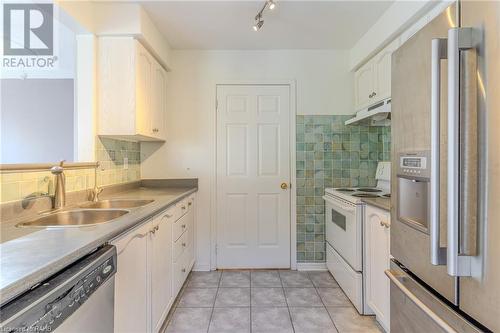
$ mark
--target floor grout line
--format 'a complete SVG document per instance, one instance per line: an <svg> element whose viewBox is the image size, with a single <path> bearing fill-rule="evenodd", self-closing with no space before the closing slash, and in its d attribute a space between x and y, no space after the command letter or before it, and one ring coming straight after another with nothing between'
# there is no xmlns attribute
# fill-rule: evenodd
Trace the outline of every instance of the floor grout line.
<svg viewBox="0 0 500 333"><path fill-rule="evenodd" d="M310 277L308 272L307 274L309 278L313 284L314 288L317 293L320 300L331 321L334 326L335 330L338 332L340 332L336 325L334 320L333 319L324 302L318 290L318 289Z"/></svg>
<svg viewBox="0 0 500 333"><path fill-rule="evenodd" d="M285 301L289 316L293 332L295 333L295 329L291 314L290 308L288 303L284 287L280 272L278 272L278 276L280 280L281 284L281 286L283 293Z"/></svg>
<svg viewBox="0 0 500 333"><path fill-rule="evenodd" d="M212 320L213 315L215 307L215 303L217 299L217 296L219 291L222 278L223 270L221 270L217 286L217 289L213 305L212 306L212 310L210 316L208 325L207 329L207 333L209 332L210 327Z"/></svg>

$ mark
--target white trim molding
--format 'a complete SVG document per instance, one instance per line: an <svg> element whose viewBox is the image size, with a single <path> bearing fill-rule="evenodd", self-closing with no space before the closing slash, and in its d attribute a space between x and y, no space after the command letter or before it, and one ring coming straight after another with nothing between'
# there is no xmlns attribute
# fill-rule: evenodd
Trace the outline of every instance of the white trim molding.
<svg viewBox="0 0 500 333"><path fill-rule="evenodd" d="M297 263L296 266L298 271L327 271L326 261L322 263Z"/></svg>

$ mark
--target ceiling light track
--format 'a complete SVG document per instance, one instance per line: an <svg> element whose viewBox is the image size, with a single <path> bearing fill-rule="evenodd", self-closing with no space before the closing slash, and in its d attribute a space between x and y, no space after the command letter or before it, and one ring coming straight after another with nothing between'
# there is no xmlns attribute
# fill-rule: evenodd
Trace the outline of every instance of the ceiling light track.
<svg viewBox="0 0 500 333"><path fill-rule="evenodd" d="M253 26L253 31L257 31L261 29L264 23L263 16L264 11L265 11L267 7L270 11L276 8L276 4L275 0L266 0L264 4L260 11L259 11L255 17L255 23Z"/></svg>

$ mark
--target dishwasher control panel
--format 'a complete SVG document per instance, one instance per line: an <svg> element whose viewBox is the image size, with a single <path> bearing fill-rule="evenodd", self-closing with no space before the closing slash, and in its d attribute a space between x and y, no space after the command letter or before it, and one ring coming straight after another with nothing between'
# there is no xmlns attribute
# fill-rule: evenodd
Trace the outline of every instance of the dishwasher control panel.
<svg viewBox="0 0 500 333"><path fill-rule="evenodd" d="M31 331L36 332L52 332L67 318L73 314L97 289L113 277L116 271L116 249L112 246L105 246L66 268L62 271L50 278L1 308L2 318L0 329L3 332Z"/></svg>

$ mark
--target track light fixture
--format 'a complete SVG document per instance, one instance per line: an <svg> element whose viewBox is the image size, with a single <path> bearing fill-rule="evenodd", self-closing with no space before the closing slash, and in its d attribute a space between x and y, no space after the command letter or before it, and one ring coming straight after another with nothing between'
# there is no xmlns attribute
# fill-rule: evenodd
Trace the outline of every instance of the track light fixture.
<svg viewBox="0 0 500 333"><path fill-rule="evenodd" d="M267 7L268 8L273 11L276 7L276 3L275 0L267 0L264 4L260 11L259 11L255 17L255 23L253 26L253 30L256 31L260 30L264 23L263 17L263 13Z"/></svg>

